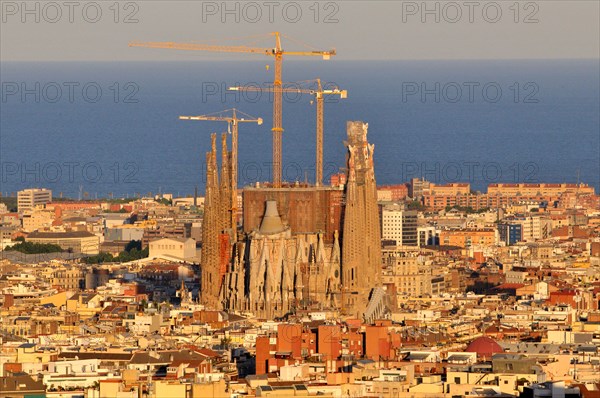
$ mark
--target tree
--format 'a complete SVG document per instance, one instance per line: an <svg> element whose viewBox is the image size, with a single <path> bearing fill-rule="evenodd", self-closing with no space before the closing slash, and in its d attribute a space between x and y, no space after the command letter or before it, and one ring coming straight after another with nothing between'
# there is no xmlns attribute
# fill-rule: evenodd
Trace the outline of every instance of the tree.
<svg viewBox="0 0 600 398"><path fill-rule="evenodd" d="M413 200L413 201L408 202L407 207L409 210L417 210L422 211L426 210L426 208L421 202L417 200Z"/></svg>
<svg viewBox="0 0 600 398"><path fill-rule="evenodd" d="M7 251L17 251L26 254L37 254L50 253L63 252L64 250L59 245L28 242L19 241L20 242L5 249Z"/></svg>
<svg viewBox="0 0 600 398"><path fill-rule="evenodd" d="M125 251L128 252L129 252L134 249L141 250L142 250L142 244L141 240L131 240L125 247Z"/></svg>
<svg viewBox="0 0 600 398"><path fill-rule="evenodd" d="M159 198L161 199L156 199L155 201L164 205L170 206L171 204L172 206L172 200L171 200L164 198Z"/></svg>
<svg viewBox="0 0 600 398"><path fill-rule="evenodd" d="M105 252L100 252L99 254L92 256L84 258L83 261L88 264L98 264L106 262L114 262L115 260L113 256L109 253Z"/></svg>

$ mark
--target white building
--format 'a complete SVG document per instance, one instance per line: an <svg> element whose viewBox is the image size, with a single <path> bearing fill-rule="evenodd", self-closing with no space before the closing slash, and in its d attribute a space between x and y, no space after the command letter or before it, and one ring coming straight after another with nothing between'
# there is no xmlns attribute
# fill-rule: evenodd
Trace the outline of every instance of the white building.
<svg viewBox="0 0 600 398"><path fill-rule="evenodd" d="M381 236L383 240L394 240L398 246L417 246L417 212L404 209L402 205L395 204L383 206L381 220Z"/></svg>
<svg viewBox="0 0 600 398"><path fill-rule="evenodd" d="M519 217L510 221L513 223L517 223L521 224L522 228L522 240L526 242L533 242L542 238L541 220L539 216L527 216L525 217Z"/></svg>
<svg viewBox="0 0 600 398"><path fill-rule="evenodd" d="M389 206L385 206L382 211L382 239L387 240L395 240L397 244L401 245L402 239L402 216L403 210L401 206L395 205L391 205Z"/></svg>
<svg viewBox="0 0 600 398"><path fill-rule="evenodd" d="M149 243L149 258L163 257L172 258L183 260L192 258L196 256L196 241L191 238L161 238L153 241Z"/></svg>
<svg viewBox="0 0 600 398"><path fill-rule="evenodd" d="M140 315L136 314L134 322L130 326L130 330L138 334L148 334L160 331L162 320L162 315L158 314L148 315Z"/></svg>
<svg viewBox="0 0 600 398"><path fill-rule="evenodd" d="M26 189L18 192L17 199L18 212L22 212L25 210L32 209L40 205L44 205L52 202L52 191L48 189L42 188L38 188L34 189Z"/></svg>
<svg viewBox="0 0 600 398"><path fill-rule="evenodd" d="M417 227L418 243L417 241L419 247L423 246L432 245L436 245L439 241L439 230L434 226L427 225L425 226L421 226Z"/></svg>

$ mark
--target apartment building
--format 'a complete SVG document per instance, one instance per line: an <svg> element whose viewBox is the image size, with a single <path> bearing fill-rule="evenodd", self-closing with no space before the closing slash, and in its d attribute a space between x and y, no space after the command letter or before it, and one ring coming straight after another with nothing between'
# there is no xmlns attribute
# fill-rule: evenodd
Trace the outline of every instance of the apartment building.
<svg viewBox="0 0 600 398"><path fill-rule="evenodd" d="M389 285L394 285L399 295L406 295L414 297L431 294L432 273L431 266L426 264L419 256L419 250L403 249L395 247L382 248L383 263L386 267L383 276L383 283Z"/></svg>
<svg viewBox="0 0 600 398"><path fill-rule="evenodd" d="M55 211L49 210L42 208L35 208L31 209L28 209L23 212L22 220L23 232L31 232L50 228L52 224L55 219Z"/></svg>
<svg viewBox="0 0 600 398"><path fill-rule="evenodd" d="M26 189L18 192L17 197L17 202L18 212L22 212L26 210L32 209L40 205L45 205L52 202L52 191L48 189L42 188L36 188L34 189Z"/></svg>
<svg viewBox="0 0 600 398"><path fill-rule="evenodd" d="M491 228L479 229L474 229L466 228L468 229L446 230L442 230L440 233L440 245L455 246L467 248L476 245L482 245L484 246L496 244L496 230Z"/></svg>
<svg viewBox="0 0 600 398"><path fill-rule="evenodd" d="M507 195L512 196L516 195L525 196L534 196L538 195L547 196L558 196L568 192L582 194L595 194L594 187L582 183L578 184L560 183L541 183L537 184L531 183L495 183L490 185L489 183L487 193L490 195Z"/></svg>
<svg viewBox="0 0 600 398"><path fill-rule="evenodd" d="M407 210L401 205L395 204L384 206L381 211L381 236L383 240L394 240L398 246L418 246L417 231L417 211Z"/></svg>

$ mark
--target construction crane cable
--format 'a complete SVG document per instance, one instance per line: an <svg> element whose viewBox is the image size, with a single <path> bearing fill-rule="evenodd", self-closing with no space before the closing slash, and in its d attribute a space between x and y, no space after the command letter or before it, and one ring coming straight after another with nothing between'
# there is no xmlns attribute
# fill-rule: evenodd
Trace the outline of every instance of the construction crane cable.
<svg viewBox="0 0 600 398"><path fill-rule="evenodd" d="M312 50L318 50L317 48L307 43L295 38L288 36L289 35L280 34L281 36L282 37L299 45Z"/></svg>

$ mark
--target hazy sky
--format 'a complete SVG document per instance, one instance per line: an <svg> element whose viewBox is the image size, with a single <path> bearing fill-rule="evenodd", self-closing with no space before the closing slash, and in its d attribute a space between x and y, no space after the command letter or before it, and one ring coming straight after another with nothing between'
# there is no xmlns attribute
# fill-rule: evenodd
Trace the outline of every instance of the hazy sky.
<svg viewBox="0 0 600 398"><path fill-rule="evenodd" d="M454 2L388 1L246 1L242 2L180 1L58 1L23 2L1 0L0 57L1 61L40 60L45 61L76 60L137 61L142 60L235 59L241 55L127 48L128 41L190 41L205 42L227 38L248 37L278 31L321 49L337 48L339 59L496 59L519 58L598 58L600 49L600 2L596 0L584 1L458 1ZM290 50L304 47L284 38L284 48ZM251 38L234 41L219 41L224 44L252 44ZM271 47L274 41L268 39L255 43L262 47Z"/></svg>

